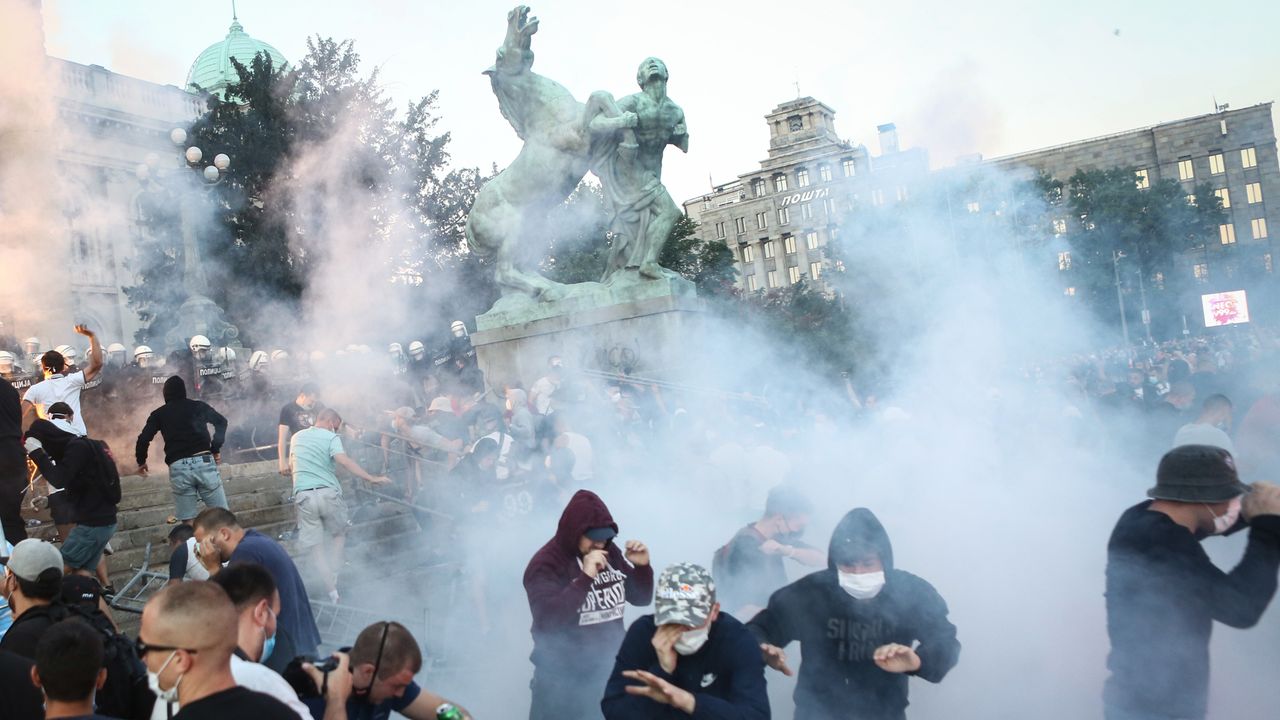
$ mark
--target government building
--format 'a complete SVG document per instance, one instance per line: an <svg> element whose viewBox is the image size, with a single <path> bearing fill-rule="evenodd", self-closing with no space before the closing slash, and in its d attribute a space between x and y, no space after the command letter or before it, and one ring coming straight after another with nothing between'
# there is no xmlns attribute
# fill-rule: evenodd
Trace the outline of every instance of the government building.
<svg viewBox="0 0 1280 720"><path fill-rule="evenodd" d="M739 288L748 292L792 285L802 278L819 281L830 268L823 247L840 233L839 218L860 208L899 202L939 186L958 187L957 179L970 172L1001 171L1028 179L1043 173L1065 182L1078 170L1133 168L1139 189L1168 178L1181 184L1191 202L1197 184L1208 183L1228 215L1211 243L1184 254L1177 269L1196 279L1205 293L1242 289L1263 290L1263 296L1274 295L1272 235L1280 225L1280 171L1270 102L1231 111L1223 105L1217 112L987 160L974 155L954 166L931 173L924 149L900 149L894 125L879 126L879 154L873 156L864 146L842 141L835 132L833 109L808 97L782 103L765 116L770 134L769 154L759 167L684 203L685 213L699 224L700 239L726 243L737 261ZM1064 241L1040 258L1027 258L1029 262L1057 263L1064 295L1073 295L1070 252ZM982 198L954 198L956 213L984 213ZM1054 228L1066 229L1066 217L1054 221ZM1162 277L1145 279L1158 285Z"/></svg>
<svg viewBox="0 0 1280 720"><path fill-rule="evenodd" d="M770 133L768 157L760 163L760 168L684 203L685 213L699 224L700 238L724 242L733 252L739 268L739 287L749 292L794 284L804 277L818 281L826 270L824 248L839 233L838 218L860 204L875 206L906 200L929 177L928 154L920 148L900 149L894 124L879 125L879 154L873 155L866 147L841 140L835 130L833 109L809 96L780 104L765 117Z"/></svg>
<svg viewBox="0 0 1280 720"><path fill-rule="evenodd" d="M49 155L58 179L56 206L62 213L52 239L67 255L44 254L65 268L49 269L72 321L86 323L98 333L103 343L120 342L131 347L140 323L136 311L130 307L124 289L137 283L133 263L135 244L143 231L138 220L138 199L147 189L141 166L149 167L151 178L162 172L193 172L182 157L185 147L175 145L170 134L176 128L188 128L206 109L208 93L222 93L229 83L238 79L230 58L248 64L257 52L268 52L278 67L285 61L276 49L247 35L235 17L226 36L199 54L181 86L156 84L117 73L98 65L85 65L53 57L45 57L47 80L56 114L53 147L41 150ZM83 349L86 342L52 316L36 327L25 323L40 320L21 317L8 307L0 309L3 331L20 339L32 335L40 337L45 350L66 342ZM0 150L0 163L6 152L32 153L32 149Z"/></svg>

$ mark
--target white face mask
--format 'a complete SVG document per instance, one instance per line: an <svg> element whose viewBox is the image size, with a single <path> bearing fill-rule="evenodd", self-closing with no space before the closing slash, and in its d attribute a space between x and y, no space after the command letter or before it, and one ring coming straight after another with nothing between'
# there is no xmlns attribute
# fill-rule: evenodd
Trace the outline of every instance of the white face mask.
<svg viewBox="0 0 1280 720"><path fill-rule="evenodd" d="M1230 501L1227 511L1221 516L1216 515L1208 505L1205 506L1213 517L1214 530L1212 534L1217 535L1223 534L1235 525L1238 521L1242 506L1242 498L1238 496Z"/></svg>
<svg viewBox="0 0 1280 720"><path fill-rule="evenodd" d="M693 629L682 633L673 646L675 650L679 655L686 656L691 655L699 651L705 644L709 638L709 634L710 624L708 623L705 627Z"/></svg>
<svg viewBox="0 0 1280 720"><path fill-rule="evenodd" d="M78 429L71 425L69 421L61 417L50 419L51 424L65 432L78 436L84 435Z"/></svg>
<svg viewBox="0 0 1280 720"><path fill-rule="evenodd" d="M885 573L881 571L868 573L848 573L837 570L840 587L853 598L860 600L865 600L873 598L879 594L885 584Z"/></svg>
<svg viewBox="0 0 1280 720"><path fill-rule="evenodd" d="M170 703L174 703L178 702L178 687L183 676L179 675L172 688L166 690L161 688L159 677L164 670L175 656L177 651L175 650L170 655L161 667L159 671L155 672L147 671L148 686L160 702Z"/></svg>

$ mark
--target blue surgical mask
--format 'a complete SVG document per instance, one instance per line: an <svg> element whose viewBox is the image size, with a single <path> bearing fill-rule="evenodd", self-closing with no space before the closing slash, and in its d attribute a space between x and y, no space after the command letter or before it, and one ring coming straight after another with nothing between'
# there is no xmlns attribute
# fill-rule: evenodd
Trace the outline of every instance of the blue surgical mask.
<svg viewBox="0 0 1280 720"><path fill-rule="evenodd" d="M261 656L258 663L266 663L272 654L276 644L276 633L274 633L265 639Z"/></svg>

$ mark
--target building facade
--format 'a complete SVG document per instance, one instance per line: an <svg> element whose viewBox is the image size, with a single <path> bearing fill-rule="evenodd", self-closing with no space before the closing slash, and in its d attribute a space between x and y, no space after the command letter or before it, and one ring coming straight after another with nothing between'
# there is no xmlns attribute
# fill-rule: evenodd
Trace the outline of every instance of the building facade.
<svg viewBox="0 0 1280 720"><path fill-rule="evenodd" d="M1206 293L1240 289L1248 277L1273 279L1273 234L1280 230L1280 168L1270 102L1235 110L1224 109L1217 112L988 160L985 165L1022 174L1043 173L1065 182L1077 171L1134 168L1136 185L1141 188L1166 179L1179 182L1192 202L1197 184L1207 183L1221 200L1226 217L1217 234L1217 241L1185 254L1177 271L1189 273ZM1059 266L1065 275L1071 266L1069 254L1059 258ZM1146 282L1159 282L1161 278L1145 278ZM1070 293L1069 281L1064 281L1065 290Z"/></svg>
<svg viewBox="0 0 1280 720"><path fill-rule="evenodd" d="M874 206L904 201L928 174L928 155L921 149L900 150L894 124L879 126L880 155L872 155L866 147L841 140L835 130L833 109L809 96L782 103L765 116L770 134L768 156L757 169L683 203L686 214L698 223L700 239L725 243L734 254L739 272L738 287L747 292L783 287L807 278L818 282L828 267L825 247L839 233L838 218L861 203Z"/></svg>

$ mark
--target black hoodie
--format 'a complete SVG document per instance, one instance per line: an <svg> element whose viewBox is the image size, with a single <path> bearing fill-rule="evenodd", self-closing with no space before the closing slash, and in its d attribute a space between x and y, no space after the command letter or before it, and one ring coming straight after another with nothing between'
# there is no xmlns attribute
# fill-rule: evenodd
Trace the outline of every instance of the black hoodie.
<svg viewBox="0 0 1280 720"><path fill-rule="evenodd" d="M187 399L186 384L181 377L175 375L167 379L163 387L164 405L152 412L138 438L135 452L138 465L146 464L149 445L158 431L165 440L165 462L170 465L178 460L206 452L219 453L224 440L228 420L203 401ZM207 425L214 425L215 431L211 441Z"/></svg>
<svg viewBox="0 0 1280 720"><path fill-rule="evenodd" d="M913 647L921 660L921 668L913 674L935 683L940 681L958 661L960 648L955 627L947 620L947 604L927 581L894 567L892 548L884 528L870 510L860 507L849 512L833 532L827 569L813 573L773 593L766 608L747 625L761 642L782 647L799 640L803 657L794 694L797 720L901 720L908 704L908 674L889 673L876 666L871 657L876 649L891 642ZM837 556L837 545L852 541L877 547L886 577L886 585L873 599L856 600L841 589L833 556Z"/></svg>
<svg viewBox="0 0 1280 720"><path fill-rule="evenodd" d="M600 527L618 528L604 502L592 492L580 489L569 501L560 519L556 533L530 560L523 577L533 620L531 630L535 646L531 658L535 666L601 667L607 673L624 635L623 612L626 603L643 607L653 600L653 571L650 566L632 566L615 543L610 541L606 547L608 566L593 579L582 570L578 547L579 540L588 529Z"/></svg>
<svg viewBox="0 0 1280 720"><path fill-rule="evenodd" d="M40 441L43 446L29 456L52 486L64 490L73 507L74 523L98 528L113 525L117 522L117 505L107 495L106 489L109 482L99 458L96 440L66 432L45 419L36 419L28 430L27 435Z"/></svg>

